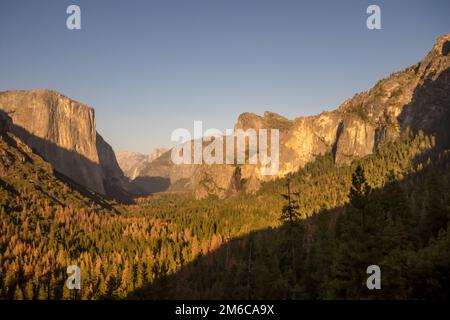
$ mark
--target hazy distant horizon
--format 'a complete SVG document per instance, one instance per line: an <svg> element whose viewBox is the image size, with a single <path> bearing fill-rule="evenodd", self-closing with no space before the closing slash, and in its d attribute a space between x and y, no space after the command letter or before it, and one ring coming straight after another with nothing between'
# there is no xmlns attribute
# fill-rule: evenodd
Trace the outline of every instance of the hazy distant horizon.
<svg viewBox="0 0 450 320"><path fill-rule="evenodd" d="M128 151L149 154L154 148L171 146L170 133L178 127L192 129L194 120L202 120L205 128L231 129L241 112L253 112L260 115L269 110L291 119L301 115L310 115L334 109L356 93L369 89L378 81L417 62L425 56L438 36L450 32L450 1L347 1L341 4L334 1L204 1L63 1L4 1L0 2L0 90L52 89L94 108L98 131L116 151ZM380 5L382 12L382 30L367 30L366 25L366 8L371 4ZM82 30L66 29L66 9L72 3L81 7Z"/></svg>

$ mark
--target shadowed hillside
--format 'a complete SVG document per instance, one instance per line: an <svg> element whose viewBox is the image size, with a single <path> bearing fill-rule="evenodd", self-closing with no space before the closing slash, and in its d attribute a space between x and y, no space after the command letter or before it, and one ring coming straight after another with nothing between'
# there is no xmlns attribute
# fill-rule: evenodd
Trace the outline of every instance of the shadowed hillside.
<svg viewBox="0 0 450 320"><path fill-rule="evenodd" d="M22 210L20 208L34 206L40 207L53 206L59 206L77 208L91 207L96 209L113 210L113 204L100 195L85 188L64 175L55 171L51 165L34 152L16 136L8 131L9 124L7 118L0 113L0 160L1 176L0 176L3 208L6 212Z"/></svg>
<svg viewBox="0 0 450 320"><path fill-rule="evenodd" d="M236 238L183 266L172 274L160 274L153 284L139 289L129 295L130 299L444 299L449 297L450 279L450 170L450 154L446 152L435 158L433 163L414 173L401 177L400 181L393 180L380 188L352 198L348 204L334 209L324 210L310 218L278 227L261 230ZM366 267L374 264L380 266L382 273L382 289L370 291L366 286ZM302 193L300 188L300 203L302 200Z"/></svg>

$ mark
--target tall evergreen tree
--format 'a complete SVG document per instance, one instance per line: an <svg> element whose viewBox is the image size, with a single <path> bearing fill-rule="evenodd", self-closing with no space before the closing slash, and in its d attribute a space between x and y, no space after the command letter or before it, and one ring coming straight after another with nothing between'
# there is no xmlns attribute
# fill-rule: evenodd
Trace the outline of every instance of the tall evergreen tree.
<svg viewBox="0 0 450 320"><path fill-rule="evenodd" d="M286 223L287 222L292 223L292 222L301 218L301 215L299 211L299 207L298 200L294 198L299 197L299 193L297 192L293 192L291 189L291 180L292 179L288 178L286 184L287 189L287 193L285 194L281 194L281 195L287 202L282 208L282 210L280 220Z"/></svg>
<svg viewBox="0 0 450 320"><path fill-rule="evenodd" d="M366 180L364 168L360 165L358 165L355 171L352 175L352 185L350 189L349 197L350 203L353 207L359 211L361 215L361 225L364 225L365 213L368 195L371 193L371 189Z"/></svg>

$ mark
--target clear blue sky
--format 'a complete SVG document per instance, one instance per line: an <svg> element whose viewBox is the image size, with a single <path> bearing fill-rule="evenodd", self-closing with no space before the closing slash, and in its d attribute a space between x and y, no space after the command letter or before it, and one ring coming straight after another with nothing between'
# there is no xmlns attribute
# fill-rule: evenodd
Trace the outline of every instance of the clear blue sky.
<svg viewBox="0 0 450 320"><path fill-rule="evenodd" d="M369 89L380 79L419 61L430 49L436 37L450 31L450 1L374 1L200 0L120 1L78 0L0 0L0 90L45 88L56 90L96 109L97 129L116 151L124 150L150 152L154 147L170 145L171 130L182 127L192 130L194 120L203 120L205 127L232 128L239 114L245 111L259 113L270 110L291 118L333 109L354 93ZM66 7L74 3L81 7L82 30L69 32L66 27ZM382 11L382 30L371 31L366 28L366 9L369 4L378 4Z"/></svg>

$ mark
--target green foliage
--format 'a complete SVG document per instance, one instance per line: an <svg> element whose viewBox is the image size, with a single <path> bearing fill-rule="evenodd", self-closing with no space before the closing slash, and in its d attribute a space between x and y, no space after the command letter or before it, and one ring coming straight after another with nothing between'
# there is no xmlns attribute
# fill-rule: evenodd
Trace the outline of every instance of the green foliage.
<svg viewBox="0 0 450 320"><path fill-rule="evenodd" d="M287 222L291 223L296 220L297 220L302 217L301 216L300 212L297 210L299 209L298 200L295 199L295 197L299 197L299 193L297 192L291 192L291 181L288 177L286 184L287 188L287 193L285 194L281 194L281 195L287 202L282 208L280 219L283 222L287 223Z"/></svg>
<svg viewBox="0 0 450 320"><path fill-rule="evenodd" d="M361 220L361 225L364 225L364 217L367 203L367 199L370 194L371 189L366 180L364 170L362 166L358 165L355 171L352 175L352 185L350 189L349 196L350 204L354 209L360 213L361 217L360 222Z"/></svg>

